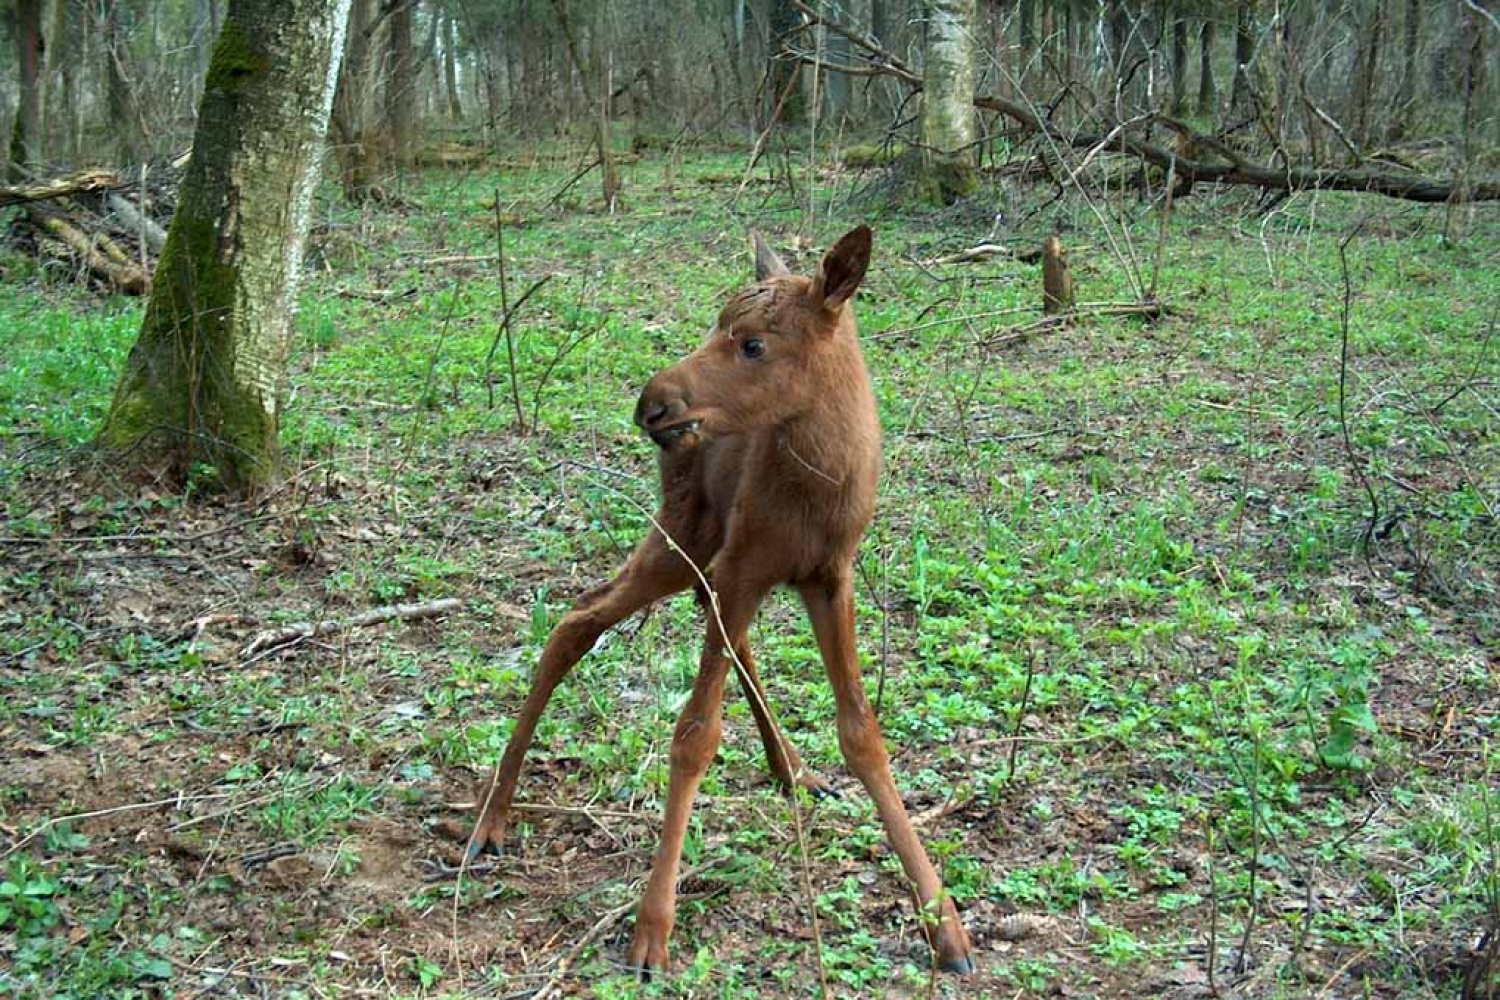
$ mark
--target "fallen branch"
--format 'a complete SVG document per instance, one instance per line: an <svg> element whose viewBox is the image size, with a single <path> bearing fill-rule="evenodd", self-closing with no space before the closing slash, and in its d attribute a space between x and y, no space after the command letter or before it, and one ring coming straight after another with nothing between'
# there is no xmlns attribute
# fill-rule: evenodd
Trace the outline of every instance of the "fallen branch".
<svg viewBox="0 0 1500 1000"><path fill-rule="evenodd" d="M930 259L924 262L930 266L982 262L998 255L1010 256L1013 252L1007 248L1000 245L985 243L951 254Z"/></svg>
<svg viewBox="0 0 1500 1000"><path fill-rule="evenodd" d="M438 616L456 610L463 605L458 598L444 598L419 604L401 604L378 607L345 619L298 623L281 629L259 633L241 652L242 657L252 656L259 652L279 647L298 640L340 632L393 620L415 620Z"/></svg>
<svg viewBox="0 0 1500 1000"><path fill-rule="evenodd" d="M148 217L143 215L138 207L119 195L111 193L106 196L106 204L127 228L138 233L145 244L154 253L159 255L164 248L167 238L167 231Z"/></svg>

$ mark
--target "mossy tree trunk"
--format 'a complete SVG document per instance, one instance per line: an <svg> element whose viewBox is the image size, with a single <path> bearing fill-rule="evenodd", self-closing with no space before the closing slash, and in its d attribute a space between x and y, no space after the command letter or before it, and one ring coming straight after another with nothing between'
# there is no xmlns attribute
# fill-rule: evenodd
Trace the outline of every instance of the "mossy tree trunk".
<svg viewBox="0 0 1500 1000"><path fill-rule="evenodd" d="M210 463L228 488L250 493L277 473L279 417L302 255L343 45L349 0L233 0L214 49L195 132L193 151L141 331L95 444L119 459L119 470L182 482L195 462Z"/></svg>
<svg viewBox="0 0 1500 1000"><path fill-rule="evenodd" d="M974 89L975 85L975 59L973 41L976 26L976 0L928 0L925 21L921 183L922 196L931 201L949 203L972 194L976 190Z"/></svg>

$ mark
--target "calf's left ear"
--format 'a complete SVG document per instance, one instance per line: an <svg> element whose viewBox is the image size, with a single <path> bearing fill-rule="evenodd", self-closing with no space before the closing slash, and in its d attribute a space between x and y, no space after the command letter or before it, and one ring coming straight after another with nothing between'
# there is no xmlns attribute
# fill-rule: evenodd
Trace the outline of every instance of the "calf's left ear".
<svg viewBox="0 0 1500 1000"><path fill-rule="evenodd" d="M812 293L823 309L829 312L837 312L853 295L865 275L870 259L872 244L872 232L868 226L862 225L847 233L828 251L823 260L818 275L813 284Z"/></svg>

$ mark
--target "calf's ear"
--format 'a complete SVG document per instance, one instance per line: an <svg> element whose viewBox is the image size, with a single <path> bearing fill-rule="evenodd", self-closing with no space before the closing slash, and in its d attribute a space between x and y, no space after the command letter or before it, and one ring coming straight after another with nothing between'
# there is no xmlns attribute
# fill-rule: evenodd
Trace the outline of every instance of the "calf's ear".
<svg viewBox="0 0 1500 1000"><path fill-rule="evenodd" d="M770 278L790 275L791 271L783 261L766 242L758 231L751 231L754 247L755 277L757 282L766 280Z"/></svg>
<svg viewBox="0 0 1500 1000"><path fill-rule="evenodd" d="M845 234L825 255L811 291L825 311L836 312L851 298L866 274L872 247L872 232L868 226L862 225Z"/></svg>

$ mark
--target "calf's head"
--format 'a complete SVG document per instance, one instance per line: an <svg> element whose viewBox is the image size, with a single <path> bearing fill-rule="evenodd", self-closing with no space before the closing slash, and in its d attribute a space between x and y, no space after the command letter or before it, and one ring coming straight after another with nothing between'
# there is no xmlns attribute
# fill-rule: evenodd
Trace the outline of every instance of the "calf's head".
<svg viewBox="0 0 1500 1000"><path fill-rule="evenodd" d="M848 303L866 273L873 236L866 225L846 233L826 254L815 277L795 276L759 235L755 235L756 284L730 298L705 342L687 358L655 375L642 390L634 418L661 449L687 449L715 436L738 434L792 420L812 410L819 397L860 374L853 316Z"/></svg>

